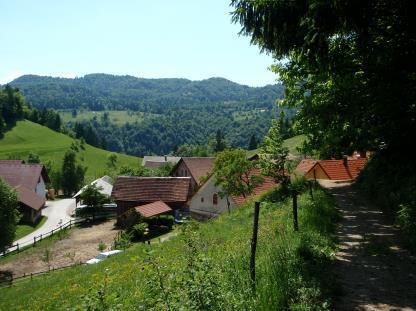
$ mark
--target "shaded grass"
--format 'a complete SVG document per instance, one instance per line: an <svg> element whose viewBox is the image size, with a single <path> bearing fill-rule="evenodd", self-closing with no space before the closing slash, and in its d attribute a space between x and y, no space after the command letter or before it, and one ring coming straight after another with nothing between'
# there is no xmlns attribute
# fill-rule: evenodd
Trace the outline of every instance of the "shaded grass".
<svg viewBox="0 0 416 311"><path fill-rule="evenodd" d="M45 250L49 248L57 241L61 240L65 238L69 235L71 229L65 228L52 235L42 239L42 240L36 242L35 245L29 245L21 248L19 252L14 252L5 256L0 257L0 263L10 262L29 255L40 250Z"/></svg>
<svg viewBox="0 0 416 311"><path fill-rule="evenodd" d="M11 130L5 133L4 138L0 139L0 159L6 159L10 158L17 159L26 159L30 152L37 153L40 157L41 161L52 161L52 167L56 170L60 170L65 152L69 149L74 139L63 134L53 131L48 128L26 120L24 121L18 121L16 126ZM78 156L84 166L88 167L86 174L87 181L91 181L95 179L103 176L106 168L107 157L111 152L100 149L86 144L85 151L79 151ZM135 157L122 154L117 154L118 160L117 165L120 166L124 165L137 167L142 159Z"/></svg>
<svg viewBox="0 0 416 311"><path fill-rule="evenodd" d="M42 226L46 221L47 220L47 216L41 216L41 219L35 225L27 224L19 224L16 229L16 232L14 241L16 241L25 236L36 230Z"/></svg>
<svg viewBox="0 0 416 311"><path fill-rule="evenodd" d="M330 276L332 262L335 251L334 230L337 218L333 200L321 190L315 190L313 201L306 193L299 197L299 220L300 232L293 232L290 202L264 202L261 206L256 267L257 271L257 292L252 295L249 276L249 254L253 215L253 204L248 204L228 214L203 224L194 223L182 227L184 232L164 243L149 245L137 244L124 253L110 258L99 265L78 267L57 272L8 288L0 289L0 309L12 310L19 309L43 310L66 309L82 310L88 308L107 309L120 305L124 309L163 310L169 308L175 310L180 307L185 310L200 308L208 310L316 310L329 309L334 281ZM19 296L18 305L14 298Z"/></svg>

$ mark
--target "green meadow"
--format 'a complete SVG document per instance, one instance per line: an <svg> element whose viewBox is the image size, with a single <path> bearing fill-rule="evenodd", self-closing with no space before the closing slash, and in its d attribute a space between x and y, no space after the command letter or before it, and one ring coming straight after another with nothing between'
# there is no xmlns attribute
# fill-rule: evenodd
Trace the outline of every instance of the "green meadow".
<svg viewBox="0 0 416 311"><path fill-rule="evenodd" d="M249 270L250 245L253 217L253 203L248 204L207 223L191 223L181 226L181 234L161 244L135 244L123 253L110 258L97 265L81 266L15 282L11 288L0 288L0 310L191 310L330 310L332 296L336 287L331 272L335 249L333 234L338 216L332 198L320 189L315 189L313 198L306 193L299 196L299 232L293 232L291 201L273 202L274 195L263 196L260 214L256 267L256 291L253 291Z"/></svg>
<svg viewBox="0 0 416 311"><path fill-rule="evenodd" d="M72 116L72 110L58 110L59 115L60 115L65 123L70 122L83 121L87 121L92 119L96 116L99 120L103 117L104 113L108 113L109 120L113 123L120 125L127 123L131 123L140 122L146 118L155 117L158 115L149 113L120 110L93 111L85 110L78 110L75 117Z"/></svg>
<svg viewBox="0 0 416 311"><path fill-rule="evenodd" d="M71 145L75 140L68 136L51 130L48 128L26 120L24 121L18 121L16 126L12 130L8 131L0 141L0 159L26 159L30 152L37 153L40 157L41 161L52 161L52 165L53 169L60 169L65 152L69 149ZM87 167L86 178L89 181L102 176L106 167L107 156L112 152L107 151L85 144L85 150L80 150L78 158L81 160L83 165ZM142 159L135 157L117 153L118 165L138 166Z"/></svg>

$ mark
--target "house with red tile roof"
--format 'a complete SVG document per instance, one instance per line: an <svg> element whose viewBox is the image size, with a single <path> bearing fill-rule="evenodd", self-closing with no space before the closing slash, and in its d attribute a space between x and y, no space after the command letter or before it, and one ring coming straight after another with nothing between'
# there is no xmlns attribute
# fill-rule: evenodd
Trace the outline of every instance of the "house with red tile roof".
<svg viewBox="0 0 416 311"><path fill-rule="evenodd" d="M306 179L327 179L331 180L342 181L353 180L357 178L360 172L365 166L367 162L367 158L353 157L346 158L339 160L311 160L309 159L303 160L297 165L296 171L303 174Z"/></svg>
<svg viewBox="0 0 416 311"><path fill-rule="evenodd" d="M212 171L214 166L214 162L215 158L211 157L182 157L172 170L171 176L180 177L191 177L191 192L193 192L204 183L204 178L208 178Z"/></svg>
<svg viewBox="0 0 416 311"><path fill-rule="evenodd" d="M157 201L155 202L138 206L135 207L136 212L137 212L143 217L148 218L158 216L172 212L172 209L165 203L161 201Z"/></svg>
<svg viewBox="0 0 416 311"><path fill-rule="evenodd" d="M0 177L16 191L18 196L20 209L22 216L22 221L31 223L35 223L40 219L42 209L45 205L46 199L46 188L45 183L50 182L47 172L43 165L35 164L25 164L20 160L0 160Z"/></svg>
<svg viewBox="0 0 416 311"><path fill-rule="evenodd" d="M191 177L147 177L125 176L119 176L114 183L111 195L117 204L117 214L121 215L130 209L143 205L160 201L164 203L174 210L185 208L186 203L191 194L190 189Z"/></svg>
<svg viewBox="0 0 416 311"><path fill-rule="evenodd" d="M264 181L255 188L252 195L248 197L240 196L233 196L219 195L224 192L221 186L216 184L215 176L213 175L207 180L190 199L187 204L192 217L199 219L208 219L216 217L223 213L233 209L245 203L249 200L270 190L277 186L277 185L271 177L263 176ZM260 175L260 170L254 169L249 175Z"/></svg>

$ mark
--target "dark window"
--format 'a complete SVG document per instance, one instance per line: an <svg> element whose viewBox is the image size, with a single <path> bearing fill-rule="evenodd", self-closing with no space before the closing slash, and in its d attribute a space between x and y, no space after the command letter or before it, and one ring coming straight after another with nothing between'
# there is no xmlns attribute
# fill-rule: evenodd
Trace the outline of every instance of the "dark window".
<svg viewBox="0 0 416 311"><path fill-rule="evenodd" d="M201 202L204 202L204 198L202 196L201 198Z"/></svg>
<svg viewBox="0 0 416 311"><path fill-rule="evenodd" d="M213 196L213 204L216 205L218 204L218 195L215 193Z"/></svg>

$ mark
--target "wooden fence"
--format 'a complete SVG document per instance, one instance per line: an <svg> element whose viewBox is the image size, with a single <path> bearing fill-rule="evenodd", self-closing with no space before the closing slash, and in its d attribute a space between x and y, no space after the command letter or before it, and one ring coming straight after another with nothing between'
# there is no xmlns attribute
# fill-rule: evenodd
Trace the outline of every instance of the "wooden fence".
<svg viewBox="0 0 416 311"><path fill-rule="evenodd" d="M65 223L58 226L57 228L50 231L33 237L33 240L29 240L22 243L17 243L12 245L8 249L1 253L0 252L0 257L9 255L13 253L19 252L23 249L26 249L27 247L34 246L43 239L47 237L51 236L59 232L64 229L69 228L75 225L80 223L84 223L91 218L79 218L77 219L72 219ZM94 219L97 220L101 218L107 218L113 216L114 213L102 213L104 214L95 215Z"/></svg>
<svg viewBox="0 0 416 311"><path fill-rule="evenodd" d="M29 279L29 277L31 281L34 277L46 274L50 272L62 270L73 267L87 264L80 262L73 264L56 268L57 267L51 267L53 268L43 271L42 271L31 273L25 273L22 275L15 277L14 277L12 273L10 276L3 276L3 277L0 281L0 287L9 287L13 286L16 282L26 279Z"/></svg>

